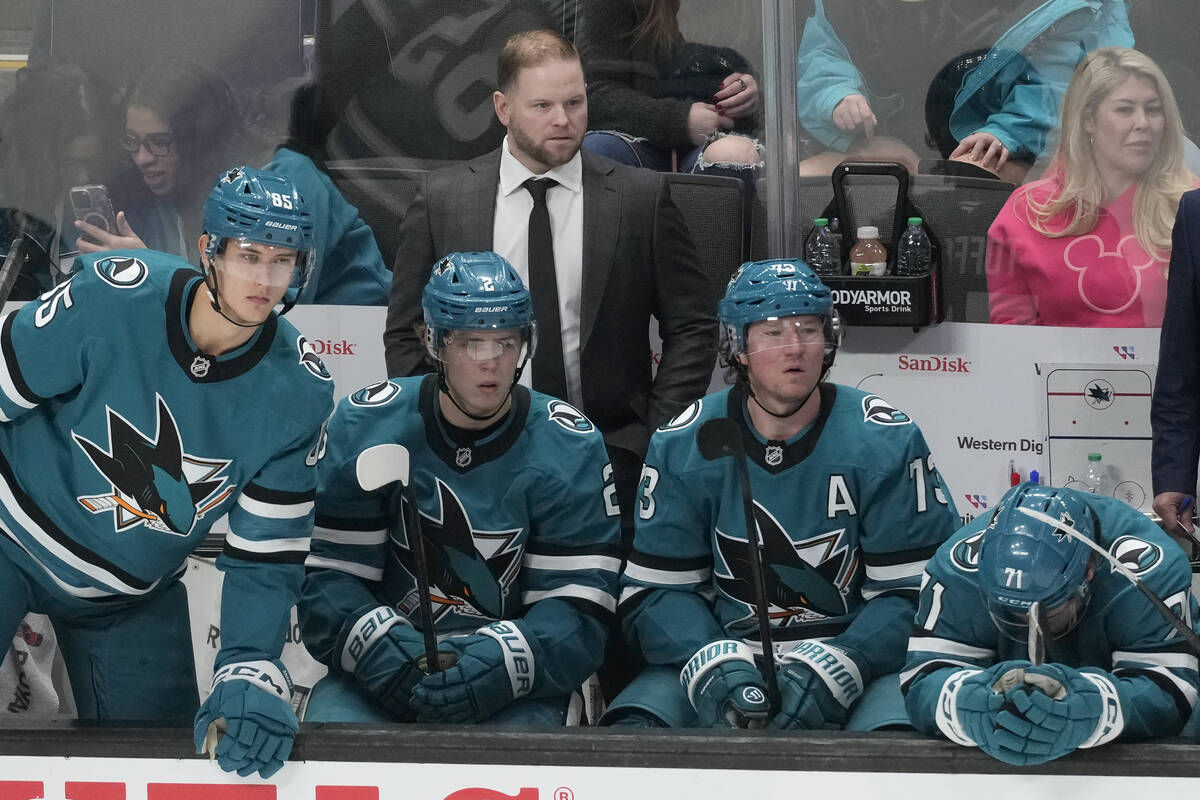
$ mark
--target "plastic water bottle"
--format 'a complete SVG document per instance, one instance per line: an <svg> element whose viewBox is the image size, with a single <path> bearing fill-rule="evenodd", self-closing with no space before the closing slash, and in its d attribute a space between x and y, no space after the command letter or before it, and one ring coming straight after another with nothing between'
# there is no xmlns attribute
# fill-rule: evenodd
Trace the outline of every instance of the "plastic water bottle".
<svg viewBox="0 0 1200 800"><path fill-rule="evenodd" d="M805 252L805 260L816 274L824 276L841 274L841 266L840 243L829 227L829 220L825 218L816 218L812 229L806 241Z"/></svg>
<svg viewBox="0 0 1200 800"><path fill-rule="evenodd" d="M922 226L922 217L911 217L907 219L908 225L900 242L897 253L896 270L896 275L903 276L917 276L926 274L931 271L931 246L930 241Z"/></svg>
<svg viewBox="0 0 1200 800"><path fill-rule="evenodd" d="M1113 496L1114 486L1108 467L1103 463L1101 453L1089 453L1088 458L1088 465L1080 481L1086 486L1085 490L1095 494L1109 497Z"/></svg>

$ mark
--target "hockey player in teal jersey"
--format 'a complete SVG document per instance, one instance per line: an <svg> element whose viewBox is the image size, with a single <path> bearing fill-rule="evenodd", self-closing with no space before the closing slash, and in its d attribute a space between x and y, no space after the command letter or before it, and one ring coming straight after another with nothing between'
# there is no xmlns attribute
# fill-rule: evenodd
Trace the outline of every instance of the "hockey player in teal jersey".
<svg viewBox="0 0 1200 800"><path fill-rule="evenodd" d="M438 262L423 293L424 339L437 374L386 381L355 392L340 403L328 427L327 447L318 468L317 519L300 608L301 632L308 650L331 671L313 690L305 719L327 721L493 722L514 725L563 725L573 691L599 666L616 601L619 567L619 516L604 442L590 421L566 402L516 385L534 341L530 295L511 266L495 253L454 253ZM359 481L360 455L399 445L407 450L427 558L434 630L454 666L426 676L422 630L428 624L419 611L413 532L396 523L395 485L365 492Z"/></svg>
<svg viewBox="0 0 1200 800"><path fill-rule="evenodd" d="M650 666L615 699L604 720L613 724L821 729L903 723L903 704L893 679L879 680L900 669L924 563L955 528L957 517L919 429L909 417L879 397L824 381L841 339L830 291L802 260L747 262L731 280L719 307L723 360L735 375L735 386L697 401L654 433L642 475L634 549L623 573L619 613L626 636ZM781 702L773 711L755 658L762 650L755 618L759 603L752 579L741 495L729 459L704 460L696 435L707 419L732 418L745 444L756 521L763 545L765 588ZM866 705L872 714L850 719Z"/></svg>
<svg viewBox="0 0 1200 800"><path fill-rule="evenodd" d="M73 277L4 319L0 334L0 629L13 631L27 610L46 613L56 627L81 718L195 720L198 748L207 735L224 769L271 774L287 756L297 726L285 670L278 660L308 547L316 476L306 459L333 404L330 376L296 329L272 310L304 280L309 231L303 203L288 180L238 168L223 175L205 205L204 276L182 259L152 251L116 251L80 257ZM224 573L221 641L212 693L199 710L185 590L179 580L187 557L202 541L215 520L228 512L230 531L217 564ZM208 725L223 716L224 736Z"/></svg>
<svg viewBox="0 0 1200 800"><path fill-rule="evenodd" d="M1197 656L1143 593L1111 563L1066 530L1077 532L1109 553L1190 626L1197 612L1188 560L1178 545L1142 514L1113 498L1026 483L1008 491L990 516L980 516L952 537L928 564L902 679L911 721L921 732L941 733L958 744L977 747L1003 762L1019 765L1038 764L1114 740L1135 741L1178 734L1197 704Z"/></svg>

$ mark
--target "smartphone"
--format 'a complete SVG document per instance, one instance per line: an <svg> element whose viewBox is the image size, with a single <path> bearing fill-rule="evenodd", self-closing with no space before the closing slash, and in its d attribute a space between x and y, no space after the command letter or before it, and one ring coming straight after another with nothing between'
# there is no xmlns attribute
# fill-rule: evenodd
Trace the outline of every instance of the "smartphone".
<svg viewBox="0 0 1200 800"><path fill-rule="evenodd" d="M69 191L69 198L75 219L96 226L111 234L116 234L117 228L112 205L106 186L98 184L72 186Z"/></svg>

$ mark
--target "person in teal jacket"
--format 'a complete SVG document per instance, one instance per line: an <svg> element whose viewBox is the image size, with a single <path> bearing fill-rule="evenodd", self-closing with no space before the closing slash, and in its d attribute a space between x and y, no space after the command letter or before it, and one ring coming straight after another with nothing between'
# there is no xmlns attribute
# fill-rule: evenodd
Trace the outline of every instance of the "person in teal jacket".
<svg viewBox="0 0 1200 800"><path fill-rule="evenodd" d="M965 77L954 99L948 127L959 144L949 157L971 162L1005 177L1021 177L1003 169L1010 159L1022 163L1021 174L1048 148L1057 118L1057 109L1074 68L1086 53L1101 46L1133 46L1125 0L1028 0L989 27L982 4L975 13L969 1L950 2L944 10L915 8L897 13L914 15L912 31L894 27L895 15L830 4L815 0L814 14L806 22L798 55L798 118L810 135L840 158L845 154L888 153L878 134L893 136L890 153L915 166L919 144L916 125L903 123L923 104L917 98L884 91L892 77L860 71L831 21L853 21L853 14L890 23L885 35L866 34L869 41L893 45L874 59L884 66L905 63L918 82L926 83L938 66L975 47L987 53ZM904 45L916 36L924 43L953 42L953 53L939 52L936 46L918 54ZM955 36L943 36L937 28L956 16ZM837 163L822 153L813 166ZM859 53L859 63L867 64L871 54ZM996 28L1006 25L1007 29L991 42ZM927 63L935 65L932 72L921 68Z"/></svg>

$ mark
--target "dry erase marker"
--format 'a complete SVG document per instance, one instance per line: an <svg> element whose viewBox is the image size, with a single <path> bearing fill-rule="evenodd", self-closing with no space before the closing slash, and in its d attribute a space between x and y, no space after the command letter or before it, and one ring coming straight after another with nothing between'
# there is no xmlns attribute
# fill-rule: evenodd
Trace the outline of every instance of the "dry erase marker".
<svg viewBox="0 0 1200 800"><path fill-rule="evenodd" d="M1036 485L1040 485L1040 475L1037 469L1031 469L1029 475L1029 481Z"/></svg>

